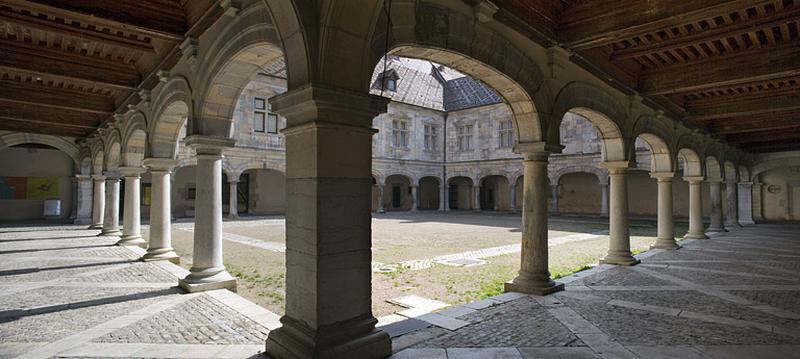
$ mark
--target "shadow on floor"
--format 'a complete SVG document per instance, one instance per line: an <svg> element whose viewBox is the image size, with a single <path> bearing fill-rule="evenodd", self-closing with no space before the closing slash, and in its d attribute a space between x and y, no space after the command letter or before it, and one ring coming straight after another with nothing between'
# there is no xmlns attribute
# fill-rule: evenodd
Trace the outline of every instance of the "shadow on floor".
<svg viewBox="0 0 800 359"><path fill-rule="evenodd" d="M111 265L122 264L127 264L139 262L139 259L129 259L131 260L113 261L103 262L87 263L71 265L66 265L49 267L39 268L27 268L11 270L4 270L0 271L0 276L16 275L23 274L47 271L67 269L82 268Z"/></svg>
<svg viewBox="0 0 800 359"><path fill-rule="evenodd" d="M47 248L25 249L14 250L0 251L0 255L19 253L41 252L46 251L66 250L75 249L97 248L106 247L114 247L116 244L103 244L99 245L91 245L79 246L65 247Z"/></svg>
<svg viewBox="0 0 800 359"><path fill-rule="evenodd" d="M47 314L74 309L98 306L102 305L120 303L128 301L178 294L183 293L181 289L177 287L162 289L141 293L101 298L65 304L59 304L24 310L10 310L0 311L0 323L8 323L26 317L38 315Z"/></svg>
<svg viewBox="0 0 800 359"><path fill-rule="evenodd" d="M98 236L95 234L90 234L92 235L72 236L50 237L35 237L31 238L9 239L0 239L0 244L4 243L17 242L35 241L42 240L54 240L67 239L90 238L95 238Z"/></svg>

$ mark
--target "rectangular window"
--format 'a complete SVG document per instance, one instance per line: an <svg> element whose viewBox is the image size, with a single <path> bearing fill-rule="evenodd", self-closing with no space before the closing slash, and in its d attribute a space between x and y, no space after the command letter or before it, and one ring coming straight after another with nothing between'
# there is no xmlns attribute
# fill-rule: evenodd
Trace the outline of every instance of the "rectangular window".
<svg viewBox="0 0 800 359"><path fill-rule="evenodd" d="M500 122L499 137L499 148L509 148L513 146L514 139L513 134L512 120L504 120Z"/></svg>
<svg viewBox="0 0 800 359"><path fill-rule="evenodd" d="M266 116L267 104L265 99L256 97L254 100L254 131L263 133L266 129Z"/></svg>
<svg viewBox="0 0 800 359"><path fill-rule="evenodd" d="M458 151L468 151L472 150L472 139L473 125L464 125L457 128L457 145Z"/></svg>
<svg viewBox="0 0 800 359"><path fill-rule="evenodd" d="M276 114L270 113L269 115L268 113L267 126L267 132L273 134L277 134L278 132L278 117Z"/></svg>
<svg viewBox="0 0 800 359"><path fill-rule="evenodd" d="M438 126L432 125L424 125L424 142L425 150L429 151L433 151L437 150L438 136Z"/></svg>
<svg viewBox="0 0 800 359"><path fill-rule="evenodd" d="M408 135L409 137L408 123L407 121L397 120L393 120L392 125L393 140L393 144L395 147L408 148Z"/></svg>

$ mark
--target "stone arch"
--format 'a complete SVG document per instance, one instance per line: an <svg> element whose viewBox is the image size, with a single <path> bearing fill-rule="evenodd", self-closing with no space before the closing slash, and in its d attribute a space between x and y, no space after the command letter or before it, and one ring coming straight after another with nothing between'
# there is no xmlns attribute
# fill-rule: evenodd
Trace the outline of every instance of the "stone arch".
<svg viewBox="0 0 800 359"><path fill-rule="evenodd" d="M678 157L682 159L684 164L683 175L685 177L694 177L703 176L703 169L702 162L700 157L695 150L687 147L679 149L678 153Z"/></svg>
<svg viewBox="0 0 800 359"><path fill-rule="evenodd" d="M538 113L547 111L552 100L545 84L545 77L538 64L506 38L472 16L472 11L464 12L421 1L413 6L395 6L392 10L393 19L388 41L389 53L394 55L428 60L455 69L484 83L496 91L510 107L515 124L516 140L520 143L543 141L544 125ZM377 11L373 24L374 33L368 44L363 44L368 58L362 71L359 83L355 83L340 71L325 71L331 75L330 83L349 83L351 88L364 92L368 91L375 66L380 63L386 43L386 17L382 11ZM352 16L348 14L333 21L352 21ZM331 62L330 66L340 66L345 59ZM413 18L413 29L408 25Z"/></svg>
<svg viewBox="0 0 800 359"><path fill-rule="evenodd" d="M233 129L233 114L242 91L259 70L274 61L284 61L280 38L269 11L262 1L253 1L220 29L220 33L209 46L207 60L202 62L199 74L208 74L201 79L198 94L198 117L191 134L198 134L221 137L231 137Z"/></svg>
<svg viewBox="0 0 800 359"><path fill-rule="evenodd" d="M738 168L739 180L742 181L750 181L751 177L750 172L747 166L743 165L740 164Z"/></svg>
<svg viewBox="0 0 800 359"><path fill-rule="evenodd" d="M712 179L721 180L722 178L722 172L719 160L714 156L706 156L706 169L705 173L708 179Z"/></svg>
<svg viewBox="0 0 800 359"><path fill-rule="evenodd" d="M642 139L649 147L651 152L651 164L650 168L651 172L674 172L674 166L672 162L672 157L671 152L667 143L662 137L652 133L640 133L637 137Z"/></svg>
<svg viewBox="0 0 800 359"><path fill-rule="evenodd" d="M187 80L180 76L174 76L168 80L160 90L159 95L153 102L153 109L149 117L150 121L147 128L147 137L150 143L150 153L153 157L164 158L176 158L179 135L184 125L188 128L186 132L190 132L193 125L194 114L193 110L192 91Z"/></svg>
<svg viewBox="0 0 800 359"><path fill-rule="evenodd" d="M558 93L548 125L548 144L555 145L560 145L560 126L565 114L569 112L579 115L589 120L597 128L600 133L603 146L602 161L627 161L631 159L627 149L627 137L624 132L626 113L625 108L610 94L592 85L579 82L573 82L568 84Z"/></svg>
<svg viewBox="0 0 800 359"><path fill-rule="evenodd" d="M102 175L104 170L105 157L102 142L98 141L98 144L93 147L92 151L93 155L92 156L92 174L98 175Z"/></svg>
<svg viewBox="0 0 800 359"><path fill-rule="evenodd" d="M560 183L560 178L564 175L572 173L577 173L581 172L594 174L598 179L599 184L608 184L608 176L606 172L602 169L597 167L591 166L580 165L576 166L565 167L556 171L551 180L551 184L556 185Z"/></svg>
<svg viewBox="0 0 800 359"><path fill-rule="evenodd" d="M80 174L85 175L92 175L92 156L90 150L85 147L80 150L79 156L80 160L78 168L80 172Z"/></svg>
<svg viewBox="0 0 800 359"><path fill-rule="evenodd" d="M123 166L136 167L142 166L142 161L147 155L147 124L143 113L137 112L129 118L123 131L122 140L122 147L121 162Z"/></svg>
<svg viewBox="0 0 800 359"><path fill-rule="evenodd" d="M75 166L80 169L82 164L80 150L78 146L64 138L50 135L36 134L15 132L13 133L7 133L0 135L0 150L10 147L27 143L48 145L57 149L65 153L72 159Z"/></svg>
<svg viewBox="0 0 800 359"><path fill-rule="evenodd" d="M121 137L119 133L116 129L111 129L105 142L104 151L104 171L117 171L121 164Z"/></svg>
<svg viewBox="0 0 800 359"><path fill-rule="evenodd" d="M737 181L737 176L738 174L735 166L732 161L726 160L723 165L724 175L725 180L729 182L733 182Z"/></svg>
<svg viewBox="0 0 800 359"><path fill-rule="evenodd" d="M764 161L758 163L753 166L751 170L751 178L749 179L754 179L762 173L776 168L783 167L800 167L800 157L794 156L788 156L785 158L777 158Z"/></svg>

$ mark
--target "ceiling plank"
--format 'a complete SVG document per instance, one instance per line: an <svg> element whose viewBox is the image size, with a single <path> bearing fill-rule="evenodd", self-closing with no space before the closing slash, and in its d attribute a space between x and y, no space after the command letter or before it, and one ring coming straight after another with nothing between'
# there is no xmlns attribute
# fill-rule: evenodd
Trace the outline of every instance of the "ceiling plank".
<svg viewBox="0 0 800 359"><path fill-rule="evenodd" d="M78 137L86 137L96 129L94 128L85 128L66 126L62 126L58 124L42 124L34 123L29 120L0 116L0 129L3 130L28 133L39 133L59 136Z"/></svg>
<svg viewBox="0 0 800 359"><path fill-rule="evenodd" d="M111 114L115 108L113 99L108 97L88 93L80 91L71 91L67 89L60 89L31 84L25 84L14 81L4 80L0 80L0 100L26 106L40 106L58 109L72 110L105 115Z"/></svg>
<svg viewBox="0 0 800 359"><path fill-rule="evenodd" d="M133 51L152 53L155 51L149 41L144 40L133 37L126 37L100 31L93 29L76 26L68 25L64 23L25 14L14 12L8 9L4 9L0 8L0 22L22 25L22 26L47 32L65 35L73 37Z"/></svg>
<svg viewBox="0 0 800 359"><path fill-rule="evenodd" d="M748 82L763 81L796 76L800 75L800 47L792 46L778 50L774 48L766 57L763 51L751 51L739 56L723 58L716 58L686 66L675 66L659 71L645 74L639 80L639 91L647 96L687 92L729 86Z"/></svg>
<svg viewBox="0 0 800 359"><path fill-rule="evenodd" d="M702 121L711 120L719 118L750 116L762 113L768 113L792 110L800 110L800 89L796 88L791 88L786 90L775 93L770 93L771 96L754 97L758 93L750 93L749 96L744 95L740 96L726 96L721 99L698 101L691 101L687 103L686 107L690 114L689 119L695 121Z"/></svg>
<svg viewBox="0 0 800 359"><path fill-rule="evenodd" d="M39 76L55 76L70 81L90 82L102 87L126 90L135 90L140 81L138 72L133 71L125 72L100 68L77 62L71 62L66 59L62 61L53 61L43 57L20 52L15 52L5 48L0 54L0 68L30 73Z"/></svg>
<svg viewBox="0 0 800 359"><path fill-rule="evenodd" d="M761 30L769 30L770 34L773 27L781 25L791 20L796 20L800 15L800 6L794 6L788 10L778 13L774 16L766 19L759 17L751 18L744 21L739 21L727 26L722 26L704 31L696 32L687 36L676 37L668 40L630 48L617 51L611 55L611 60L621 60L643 56L650 53L673 50L685 47L691 45L696 45L723 38L735 37ZM722 44L728 48L727 41L723 41Z"/></svg>
<svg viewBox="0 0 800 359"><path fill-rule="evenodd" d="M48 123L65 125L86 126L96 128L102 119L101 115L72 110L60 109L54 109L42 107L20 106L6 100L0 100L0 116L5 118L22 119L32 121L42 121Z"/></svg>
<svg viewBox="0 0 800 359"><path fill-rule="evenodd" d="M720 14L771 2L770 1L728 0L698 0L690 1L656 0L645 1L633 0L602 2L589 2L567 8L563 13L559 34L566 46L573 49L586 49L608 45L626 39L665 29L680 24L694 23L712 18Z"/></svg>

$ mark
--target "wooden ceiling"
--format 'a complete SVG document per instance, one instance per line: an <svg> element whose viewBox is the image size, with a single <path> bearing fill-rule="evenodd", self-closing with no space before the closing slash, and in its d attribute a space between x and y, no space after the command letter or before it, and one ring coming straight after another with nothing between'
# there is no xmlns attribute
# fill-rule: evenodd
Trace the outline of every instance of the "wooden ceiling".
<svg viewBox="0 0 800 359"><path fill-rule="evenodd" d="M104 122L111 119L114 112L139 101L138 94L140 90L152 88L158 82L155 73L159 70L171 68L179 59L178 47L185 37L199 34L222 13L213 0L81 0L1 0L0 5L0 117L0 129L16 131L78 137L86 137Z"/></svg>
<svg viewBox="0 0 800 359"><path fill-rule="evenodd" d="M800 149L800 0L613 0L492 0L501 9L494 17L546 46L560 45L574 53L573 61L596 73L627 93L641 95L674 117L685 121L687 125L705 130L730 144L750 152L768 152Z"/></svg>

